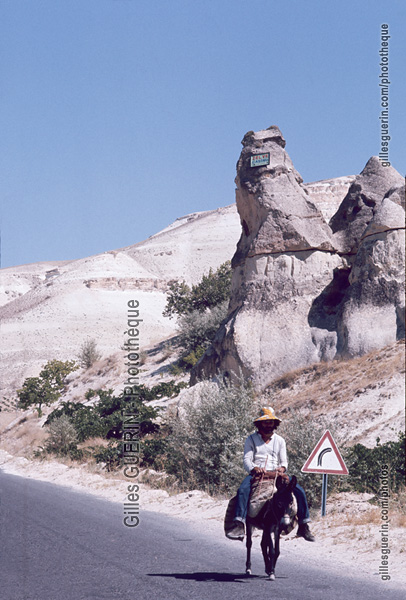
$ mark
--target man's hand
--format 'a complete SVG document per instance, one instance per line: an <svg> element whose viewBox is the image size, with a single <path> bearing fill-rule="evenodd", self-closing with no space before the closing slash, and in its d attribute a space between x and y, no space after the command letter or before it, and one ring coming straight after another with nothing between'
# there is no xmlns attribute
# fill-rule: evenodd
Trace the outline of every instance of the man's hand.
<svg viewBox="0 0 406 600"><path fill-rule="evenodd" d="M256 467L253 468L250 473L253 477L254 476L258 474L261 474L266 472L264 468L261 468L256 466Z"/></svg>
<svg viewBox="0 0 406 600"><path fill-rule="evenodd" d="M278 475L280 475L284 474L286 470L285 467L279 467L276 469L276 473L277 471Z"/></svg>

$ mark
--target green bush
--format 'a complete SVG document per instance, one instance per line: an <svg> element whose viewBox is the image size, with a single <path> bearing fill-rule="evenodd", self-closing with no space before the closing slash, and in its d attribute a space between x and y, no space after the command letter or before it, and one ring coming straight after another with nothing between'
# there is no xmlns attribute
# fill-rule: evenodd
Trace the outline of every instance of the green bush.
<svg viewBox="0 0 406 600"><path fill-rule="evenodd" d="M380 477L382 473L382 468L387 464L389 472L389 487L392 492L398 492L405 484L405 432L399 432L397 441L391 441L381 444L378 437L376 446L371 449L359 444L354 445L348 450L346 458L348 463L349 473L348 482L352 489L358 492L366 492L379 494L380 486Z"/></svg>
<svg viewBox="0 0 406 600"><path fill-rule="evenodd" d="M226 261L214 272L210 269L209 274L202 277L202 280L191 288L183 282L176 282L171 285L163 315L171 318L176 315L180 318L178 322L180 331L179 346L184 349L181 357L171 368L172 374L178 375L193 368L213 340L222 320L226 317L230 294L232 273L230 261Z"/></svg>
<svg viewBox="0 0 406 600"><path fill-rule="evenodd" d="M161 436L159 437L142 440L141 445L141 467L151 467L157 470L161 470L164 469L164 464L165 457L168 451L168 442L166 438Z"/></svg>
<svg viewBox="0 0 406 600"><path fill-rule="evenodd" d="M128 398L123 395L114 397L112 390L87 390L86 399L99 398L93 406L85 406L81 403L63 402L61 406L49 415L45 425L50 427L62 418L67 419L74 429L77 442L82 442L90 438L101 437L110 441L108 447L103 446L93 447L93 455L97 462L104 462L108 471L122 466L122 455L121 442L123 435L123 413L128 407ZM176 384L173 380L169 382L163 382L151 388L142 385L137 387L138 395L131 398L140 426L139 435L142 442L141 447L141 456L144 465L151 466L158 457L164 451L165 443L161 433L161 427L156 421L161 409L146 405L146 402L165 397L174 397L187 385L183 382ZM69 455L73 456L71 450Z"/></svg>
<svg viewBox="0 0 406 600"><path fill-rule="evenodd" d="M165 469L169 474L173 474L182 485L189 489L198 488L212 493L235 492L245 475L242 464L244 442L247 435L253 431L252 421L259 412L252 386L242 380L238 385L215 384L206 382L201 384L198 399L194 402L183 403L179 411L179 415L169 422L171 432L167 439Z"/></svg>
<svg viewBox="0 0 406 600"><path fill-rule="evenodd" d="M111 441L107 447L103 446L97 446L90 448L93 452L93 456L97 463L104 463L107 471L110 472L118 469L122 467L123 463L123 455L122 444L117 442Z"/></svg>
<svg viewBox="0 0 406 600"><path fill-rule="evenodd" d="M183 372L190 369L194 367L203 355L205 351L205 349L201 346L197 346L196 349L192 350L190 353L183 356L181 360L181 364L183 364Z"/></svg>
<svg viewBox="0 0 406 600"><path fill-rule="evenodd" d="M106 428L101 419L95 407L85 406L79 402L75 403L71 402L63 402L59 408L52 411L45 422L45 426L50 425L54 420L58 419L62 416L67 416L75 428L78 440L79 443L93 437L104 437L106 433Z"/></svg>
<svg viewBox="0 0 406 600"><path fill-rule="evenodd" d="M202 356L213 340L217 332L222 321L226 317L228 302L223 303L203 312L196 310L181 316L179 320L179 346L184 349L181 356L171 367L171 373L176 376L191 370Z"/></svg>
<svg viewBox="0 0 406 600"><path fill-rule="evenodd" d="M112 390L97 390L98 402L93 406L85 406L80 403L65 402L49 415L45 425L52 423L56 419L64 415L70 419L76 430L80 443L92 437L97 437L121 439L123 431L123 412L128 406L127 399L123 396L114 396ZM160 384L151 390L143 386L139 386L140 394L135 400L135 410L140 423L140 432L142 436L157 432L159 427L154 421L159 413L159 409L145 405L146 399L154 399L163 395L163 390L167 389L169 393L174 393L179 386L175 387L172 381L168 384ZM87 396L91 395L88 390Z"/></svg>

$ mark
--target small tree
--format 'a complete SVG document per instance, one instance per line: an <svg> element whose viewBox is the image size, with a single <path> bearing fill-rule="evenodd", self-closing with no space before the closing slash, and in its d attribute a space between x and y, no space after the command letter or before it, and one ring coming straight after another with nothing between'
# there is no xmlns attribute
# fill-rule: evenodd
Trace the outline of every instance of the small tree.
<svg viewBox="0 0 406 600"><path fill-rule="evenodd" d="M191 288L183 282L176 282L171 285L163 315L171 317L176 315L181 316L196 311L203 312L220 304L229 300L231 285L231 263L228 261L223 264L214 272L210 269L209 274L202 277L202 280Z"/></svg>
<svg viewBox="0 0 406 600"><path fill-rule="evenodd" d="M198 310L202 312L208 308L212 308L229 301L231 288L231 280L232 274L230 260L223 264L214 272L210 269L209 274L203 276L199 284L192 287L191 300L192 310Z"/></svg>
<svg viewBox="0 0 406 600"><path fill-rule="evenodd" d="M42 369L38 377L32 377L25 380L22 388L17 390L18 404L19 408L26 409L35 404L38 413L38 417L42 417L42 405L48 406L59 400L66 386L66 379L67 375L79 368L74 361L66 361L50 360Z"/></svg>
<svg viewBox="0 0 406 600"><path fill-rule="evenodd" d="M191 288L184 282L173 282L170 286L165 308L162 315L171 318L176 315L180 315L189 312L190 308L190 300Z"/></svg>
<svg viewBox="0 0 406 600"><path fill-rule="evenodd" d="M93 339L87 339L82 345L78 356L80 363L81 367L88 369L97 361L101 358L101 353L98 351L96 341Z"/></svg>

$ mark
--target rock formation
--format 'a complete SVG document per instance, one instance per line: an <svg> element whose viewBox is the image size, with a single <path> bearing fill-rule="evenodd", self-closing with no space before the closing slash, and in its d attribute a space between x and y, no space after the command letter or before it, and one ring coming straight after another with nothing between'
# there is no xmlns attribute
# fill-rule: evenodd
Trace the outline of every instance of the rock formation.
<svg viewBox="0 0 406 600"><path fill-rule="evenodd" d="M240 372L251 378L257 388L262 389L274 379L284 373L319 361L331 360L339 356L357 356L404 337L404 179L391 167L383 167L378 158L372 157L360 175L353 180L346 196L328 225L313 201L285 150L285 141L279 129L273 126L264 131L247 133L242 141L243 147L237 166L236 202L243 230L232 261L233 277L228 317L219 330L213 343L194 370L192 382L219 372L227 375ZM252 166L251 156L269 154L269 164Z"/></svg>
<svg viewBox="0 0 406 600"><path fill-rule="evenodd" d="M337 244L341 251L353 253L350 260L351 270L348 274L348 286L340 308L340 316L338 324L338 354L351 357L364 354L372 349L381 347L405 336L405 212L404 208L405 188L403 178L391 167L382 167L378 157L372 157L360 175L355 180L341 206L330 222L335 235L341 237Z"/></svg>

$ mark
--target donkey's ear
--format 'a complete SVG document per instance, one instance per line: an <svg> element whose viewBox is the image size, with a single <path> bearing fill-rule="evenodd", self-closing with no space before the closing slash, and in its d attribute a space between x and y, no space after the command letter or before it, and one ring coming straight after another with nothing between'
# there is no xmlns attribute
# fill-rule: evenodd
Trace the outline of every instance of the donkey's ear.
<svg viewBox="0 0 406 600"><path fill-rule="evenodd" d="M291 490L295 487L297 483L297 479L295 475L293 475L289 484L289 489Z"/></svg>
<svg viewBox="0 0 406 600"><path fill-rule="evenodd" d="M278 475L275 482L277 490L278 489L286 489L290 484L289 480L289 476L285 473L282 475Z"/></svg>

